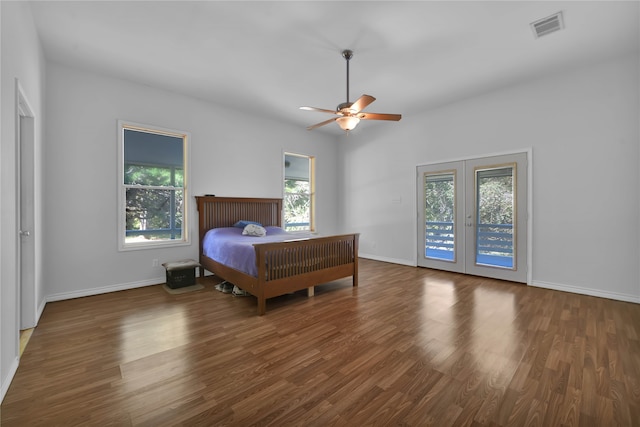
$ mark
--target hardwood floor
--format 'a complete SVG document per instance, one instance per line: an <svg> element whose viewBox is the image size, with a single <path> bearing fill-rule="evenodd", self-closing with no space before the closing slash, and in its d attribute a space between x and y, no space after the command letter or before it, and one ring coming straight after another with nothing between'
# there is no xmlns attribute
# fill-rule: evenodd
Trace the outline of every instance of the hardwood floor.
<svg viewBox="0 0 640 427"><path fill-rule="evenodd" d="M317 287L313 299L302 292L269 300L266 316L256 316L254 297L236 297L213 290L216 278L203 278L204 290L170 296L161 285L47 304L1 407L1 426L102 425L225 425L324 426L328 425L499 426L640 426L640 305L528 287L524 285L362 259L360 265L360 287L352 288L350 278Z"/></svg>

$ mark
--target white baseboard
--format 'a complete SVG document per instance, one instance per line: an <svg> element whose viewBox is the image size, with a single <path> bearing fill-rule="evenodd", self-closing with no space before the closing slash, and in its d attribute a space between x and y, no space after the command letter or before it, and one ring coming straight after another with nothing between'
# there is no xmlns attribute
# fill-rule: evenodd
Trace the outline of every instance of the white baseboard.
<svg viewBox="0 0 640 427"><path fill-rule="evenodd" d="M391 263L395 264L399 264L413 267L417 267L416 266L415 262L410 261L402 259L391 258L368 254L360 252L358 255L361 258L371 259L373 260Z"/></svg>
<svg viewBox="0 0 640 427"><path fill-rule="evenodd" d="M548 289L566 292L599 297L609 299L635 303L640 303L640 295L631 295L605 291L568 285L559 284L539 281L534 280L531 285L531 286Z"/></svg>
<svg viewBox="0 0 640 427"><path fill-rule="evenodd" d="M38 310L38 319L40 318L46 302L58 301L124 290L160 284L165 282L165 276L136 282L108 286L104 287L50 295L46 299L40 306ZM640 304L640 295L632 295L606 291L554 283L533 280L531 286L548 289L592 296ZM403 259L392 258L363 253L359 253L359 257L367 259L415 267L417 266L414 262Z"/></svg>
<svg viewBox="0 0 640 427"><path fill-rule="evenodd" d="M632 295L593 289L561 284L533 280L530 286L554 290L572 293L592 296L609 299L640 304L640 295ZM416 264L410 261L399 259L384 257L363 253L359 253L359 257L379 261L416 267Z"/></svg>
<svg viewBox="0 0 640 427"><path fill-rule="evenodd" d="M163 276L157 278L140 281L121 284L106 286L105 287L88 289L62 293L46 296L46 302L58 301L83 297L119 291L154 285L165 283L166 278Z"/></svg>
<svg viewBox="0 0 640 427"><path fill-rule="evenodd" d="M0 403L2 402L6 394L13 379L18 368L19 363L19 359L17 356L12 362L6 377L2 381L2 386L0 390Z"/></svg>

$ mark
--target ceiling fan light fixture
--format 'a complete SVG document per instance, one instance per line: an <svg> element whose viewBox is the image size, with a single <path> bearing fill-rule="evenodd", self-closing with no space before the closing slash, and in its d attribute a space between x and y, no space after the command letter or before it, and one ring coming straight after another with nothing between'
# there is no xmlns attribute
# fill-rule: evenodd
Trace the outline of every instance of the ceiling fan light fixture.
<svg viewBox="0 0 640 427"><path fill-rule="evenodd" d="M344 116L336 119L336 121L342 130L347 131L347 132L352 130L357 126L360 121L361 120L357 117L353 116Z"/></svg>

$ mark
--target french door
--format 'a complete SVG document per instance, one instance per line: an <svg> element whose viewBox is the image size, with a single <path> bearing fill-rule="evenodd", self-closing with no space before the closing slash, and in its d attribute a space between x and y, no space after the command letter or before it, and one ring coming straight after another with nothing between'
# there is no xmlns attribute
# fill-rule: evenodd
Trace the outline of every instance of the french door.
<svg viewBox="0 0 640 427"><path fill-rule="evenodd" d="M421 166L417 167L418 211L418 266L527 283L527 153L512 154Z"/></svg>

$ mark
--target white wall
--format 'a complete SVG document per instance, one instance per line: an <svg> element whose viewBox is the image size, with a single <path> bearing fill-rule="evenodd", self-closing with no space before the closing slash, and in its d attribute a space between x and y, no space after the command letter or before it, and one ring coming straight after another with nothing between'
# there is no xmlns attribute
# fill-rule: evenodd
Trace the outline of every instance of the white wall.
<svg viewBox="0 0 640 427"><path fill-rule="evenodd" d="M631 301L640 302L640 238L639 59L637 54L603 63L593 64L421 113L406 112L401 122L360 128L351 134L349 144L340 144L344 185L342 192L344 230L361 232L361 253L366 256L414 265L416 261L416 165L530 148L533 153L533 285Z"/></svg>
<svg viewBox="0 0 640 427"><path fill-rule="evenodd" d="M44 299L42 286L41 251L42 245L41 224L42 194L41 157L43 141L43 89L45 65L44 59L33 21L29 4L18 2L4 2L0 3L1 11L1 54L2 58L1 87L1 119L2 123L0 153L1 189L0 208L2 217L0 247L0 291L1 295L0 364L1 398L3 398L17 368L19 352L19 336L17 262L16 252L17 248L16 185L16 78L18 79L36 116L35 157L36 166L35 183L35 224L32 236L35 240L36 252L36 270L35 275L37 304L41 307Z"/></svg>
<svg viewBox="0 0 640 427"><path fill-rule="evenodd" d="M47 63L47 141L45 165L45 270L48 301L164 282L163 267L152 267L152 259L157 258L161 262L198 257L197 214L194 197L190 201L190 221L191 245L186 247L121 252L117 250L117 119L191 132L191 195L214 194L219 196L282 197L283 150L317 156L317 230L323 234L335 233L338 228L337 195L338 180L333 170L336 162L337 146L331 138L296 127L228 110L221 105L214 105L189 97L52 63Z"/></svg>

